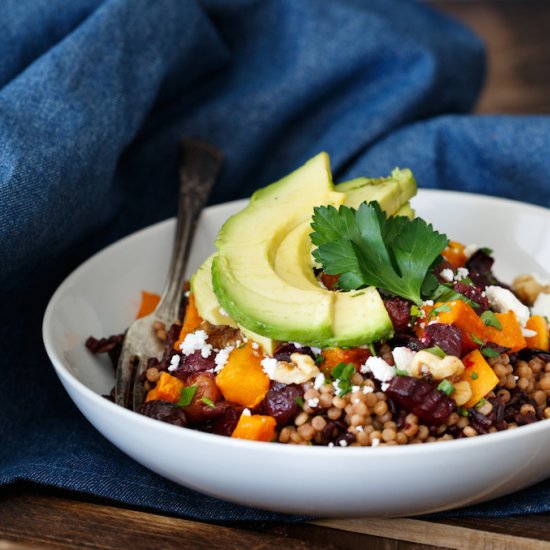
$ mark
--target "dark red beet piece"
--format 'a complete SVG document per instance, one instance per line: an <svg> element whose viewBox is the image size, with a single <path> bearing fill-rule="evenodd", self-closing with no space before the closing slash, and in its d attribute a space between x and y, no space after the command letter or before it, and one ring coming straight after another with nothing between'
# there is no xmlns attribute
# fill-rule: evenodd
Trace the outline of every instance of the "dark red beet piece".
<svg viewBox="0 0 550 550"><path fill-rule="evenodd" d="M483 293L482 289L473 285L469 285L463 282L455 282L453 285L453 290L463 295L477 304L474 308L479 315L484 311L489 310L489 303L487 297Z"/></svg>
<svg viewBox="0 0 550 550"><path fill-rule="evenodd" d="M215 421L211 423L209 431L218 435L231 436L243 411L243 407L234 403L226 402L220 402L216 404L217 413L219 413Z"/></svg>
<svg viewBox="0 0 550 550"><path fill-rule="evenodd" d="M306 346L298 346L294 343L290 342L291 343L285 343L279 346L275 351L273 357L280 361L290 361L290 356L294 353L298 353L308 355L313 359L316 357L310 347Z"/></svg>
<svg viewBox="0 0 550 550"><path fill-rule="evenodd" d="M399 333L408 331L408 326L410 319L411 302L399 297L393 297L383 301L392 322L395 332Z"/></svg>
<svg viewBox="0 0 550 550"><path fill-rule="evenodd" d="M396 376L390 381L389 386L386 390L386 394L404 409L417 415L421 420L427 424L436 426L441 425L456 408L456 404L451 398L422 380L406 376Z"/></svg>
<svg viewBox="0 0 550 550"><path fill-rule="evenodd" d="M202 357L200 349L189 355L182 355L178 366L171 374L183 380L193 373L207 371L215 368L215 358L216 354L213 352L206 358Z"/></svg>
<svg viewBox="0 0 550 550"><path fill-rule="evenodd" d="M486 253L483 249L479 249L471 256L466 265L466 266L469 271L469 278L473 281L474 285L482 289L491 285L501 286L505 288L510 289L508 285L500 282L494 275L492 271L494 260L491 256Z"/></svg>
<svg viewBox="0 0 550 550"><path fill-rule="evenodd" d="M438 346L448 355L452 355L460 358L462 354L462 333L461 329L452 325L443 323L431 323L426 325L421 342L426 347L431 347Z"/></svg>
<svg viewBox="0 0 550 550"><path fill-rule="evenodd" d="M298 398L303 397L303 389L296 385L287 385L276 383L269 390L264 400L264 409L266 413L276 419L278 426L284 426L299 412L300 408L297 402Z"/></svg>
<svg viewBox="0 0 550 550"><path fill-rule="evenodd" d="M91 336L86 340L85 344L89 351L94 354L104 353L108 353L110 359L114 369L116 370L125 334L120 334L118 335L113 335L106 338L97 339Z"/></svg>
<svg viewBox="0 0 550 550"><path fill-rule="evenodd" d="M163 401L151 401L143 404L138 410L139 413L149 417L163 422L182 427L187 427L187 419L183 410L175 404Z"/></svg>

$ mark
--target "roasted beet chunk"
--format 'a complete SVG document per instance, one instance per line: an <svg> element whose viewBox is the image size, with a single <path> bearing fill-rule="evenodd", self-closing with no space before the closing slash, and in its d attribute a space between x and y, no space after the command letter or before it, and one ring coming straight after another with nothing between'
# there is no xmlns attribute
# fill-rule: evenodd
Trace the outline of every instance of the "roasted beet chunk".
<svg viewBox="0 0 550 550"><path fill-rule="evenodd" d="M193 373L205 371L215 368L215 353L212 352L207 358L202 357L200 350L188 355L182 355L181 358L180 363L176 369L171 373L175 376L183 380Z"/></svg>
<svg viewBox="0 0 550 550"><path fill-rule="evenodd" d="M173 403L162 401L151 401L143 404L138 410L138 412L144 415L157 420L182 427L187 427L187 419L183 410Z"/></svg>
<svg viewBox="0 0 550 550"><path fill-rule="evenodd" d="M310 347L306 346L300 346L295 343L290 342L281 345L275 350L274 354L274 358L280 361L290 361L290 356L294 353L299 353L305 355L309 355L313 360L316 357Z"/></svg>
<svg viewBox="0 0 550 550"><path fill-rule="evenodd" d="M485 311L489 309L489 305L488 298L484 294L481 288L461 282L455 282L452 289L461 294L470 300L471 300L477 304L474 308L478 314L480 314Z"/></svg>
<svg viewBox="0 0 550 550"><path fill-rule="evenodd" d="M109 356L114 369L116 369L120 355L125 334L120 334L118 335L113 335L107 338L97 339L91 336L87 339L85 344L89 351L94 354L104 353L108 353Z"/></svg>
<svg viewBox="0 0 550 550"><path fill-rule="evenodd" d="M216 408L220 415L211 423L209 431L218 435L231 436L235 428L242 413L243 409L240 405L222 401L216 404Z"/></svg>
<svg viewBox="0 0 550 550"><path fill-rule="evenodd" d="M278 426L284 426L299 412L299 406L297 402L298 398L303 397L303 391L298 385L287 385L276 383L271 387L266 396L264 402L264 408L266 413L276 419Z"/></svg>
<svg viewBox="0 0 550 550"><path fill-rule="evenodd" d="M510 289L510 287L500 282L494 275L492 271L494 260L484 249L479 249L471 256L466 265L466 266L469 271L469 278L473 281L474 285L484 290L486 286L495 285Z"/></svg>
<svg viewBox="0 0 550 550"><path fill-rule="evenodd" d="M425 328L421 342L426 347L431 347L438 346L448 355L452 355L457 357L461 357L462 345L462 332L459 328L449 324L439 323L430 323Z"/></svg>
<svg viewBox="0 0 550 550"><path fill-rule="evenodd" d="M395 332L400 333L408 331L410 319L411 302L399 297L393 297L383 301L385 305L393 325Z"/></svg>
<svg viewBox="0 0 550 550"><path fill-rule="evenodd" d="M437 426L445 422L449 415L456 410L456 404L452 399L426 382L412 377L404 376L396 376L391 380L387 389L386 394L404 409L415 414L424 422L429 425Z"/></svg>

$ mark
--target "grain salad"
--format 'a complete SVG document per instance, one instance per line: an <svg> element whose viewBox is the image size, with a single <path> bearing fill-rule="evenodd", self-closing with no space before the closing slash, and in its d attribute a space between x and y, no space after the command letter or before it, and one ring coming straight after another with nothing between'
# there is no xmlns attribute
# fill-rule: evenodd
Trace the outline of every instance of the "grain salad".
<svg viewBox="0 0 550 550"><path fill-rule="evenodd" d="M507 430L550 418L550 285L532 275L521 275L509 285L494 276L494 251L474 244L455 242L415 215L408 202L417 190L411 171L395 170L388 178L361 178L334 185L322 154L290 175L255 194L247 208L226 222L216 242L217 252L207 259L189 282L185 312L180 324L153 327L164 346L163 357L150 359L141 380L147 395L139 413L181 427L242 439L330 447L403 445L453 440ZM116 367L124 335L101 339L89 338L86 346L94 353L108 353ZM156 296L144 292L140 316L154 309Z"/></svg>

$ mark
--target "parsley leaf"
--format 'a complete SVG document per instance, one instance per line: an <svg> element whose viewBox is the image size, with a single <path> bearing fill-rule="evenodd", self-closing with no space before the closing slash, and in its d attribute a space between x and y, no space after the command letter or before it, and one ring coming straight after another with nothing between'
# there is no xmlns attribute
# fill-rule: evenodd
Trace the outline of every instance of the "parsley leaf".
<svg viewBox="0 0 550 550"><path fill-rule="evenodd" d="M317 247L313 252L313 256L327 274L339 274L338 286L345 291L373 285L390 293L410 300L418 305L422 304L421 292L422 286L431 266L448 243L447 237L434 230L432 226L419 218L411 219L401 216L387 218L377 202L361 203L357 210L344 206L337 209L332 206L321 206L314 209L311 238L313 244Z"/></svg>
<svg viewBox="0 0 550 550"><path fill-rule="evenodd" d="M502 325L495 313L489 310L487 310L482 313L481 318L485 325L494 327L499 330L502 330Z"/></svg>
<svg viewBox="0 0 550 550"><path fill-rule="evenodd" d="M356 373L355 366L351 363L346 363L340 362L332 369L331 374L332 378L338 383L338 396L341 397L352 391L351 377Z"/></svg>

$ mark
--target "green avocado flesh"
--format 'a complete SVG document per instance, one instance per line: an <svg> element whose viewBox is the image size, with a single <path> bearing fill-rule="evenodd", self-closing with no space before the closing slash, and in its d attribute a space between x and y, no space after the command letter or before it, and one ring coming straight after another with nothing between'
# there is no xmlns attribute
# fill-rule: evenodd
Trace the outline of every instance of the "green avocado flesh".
<svg viewBox="0 0 550 550"><path fill-rule="evenodd" d="M334 186L329 168L328 155L321 153L283 179L256 192L245 209L231 217L223 226L216 241L217 254L207 260L193 277L192 287L200 316L214 324L237 324L254 340L265 338L261 344L268 353L273 349L273 341L293 341L320 347L340 346L345 347L366 344L391 336L392 324L378 291L372 287L350 292L330 291L320 285L313 272L310 237L313 208L320 205L347 205L357 207L361 202L376 200L389 215L414 215L407 202L416 193L416 184L409 170L395 170L390 177L373 180L362 178Z"/></svg>

